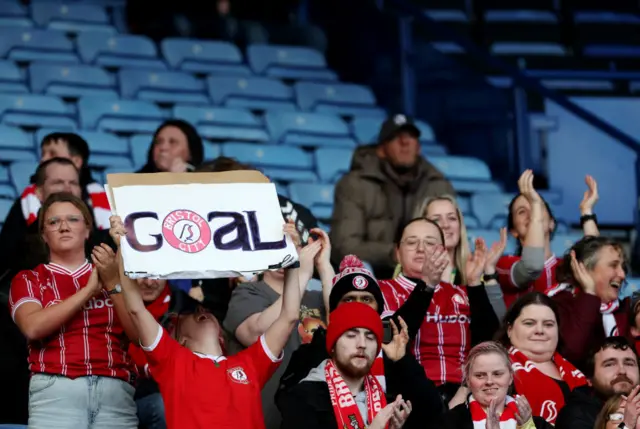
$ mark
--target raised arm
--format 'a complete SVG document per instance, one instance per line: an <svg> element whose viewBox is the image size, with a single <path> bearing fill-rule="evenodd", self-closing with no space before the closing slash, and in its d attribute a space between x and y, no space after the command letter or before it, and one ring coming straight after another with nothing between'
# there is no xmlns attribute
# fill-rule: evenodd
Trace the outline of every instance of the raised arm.
<svg viewBox="0 0 640 429"><path fill-rule="evenodd" d="M33 292L38 286L38 278L25 271L17 275L12 282L10 300L12 316L23 335L30 341L41 340L57 332L66 323L82 309L88 300L101 291L102 287L99 281L97 270L93 270L87 284L70 297L54 305L43 308L38 295Z"/></svg>
<svg viewBox="0 0 640 429"><path fill-rule="evenodd" d="M294 328L297 324L299 320L300 307L302 295L300 291L299 280L299 268L288 268L285 272L285 278L284 291L282 297L282 305L280 313L273 323L269 327L264 334L266 343L273 356L280 356Z"/></svg>
<svg viewBox="0 0 640 429"><path fill-rule="evenodd" d="M118 248L118 252L119 274L124 304L137 333L140 343L144 347L149 347L153 345L158 336L160 326L151 313L146 308L143 299L135 282L125 275L122 255L120 249L121 237L127 233L119 216L111 216L110 221L111 225L110 234Z"/></svg>
<svg viewBox="0 0 640 429"><path fill-rule="evenodd" d="M580 220L583 230L584 236L599 236L599 231L596 218L593 209L599 198L597 183L595 179L588 174L585 178L585 182L588 188L584 193L584 195L579 207L581 216Z"/></svg>
<svg viewBox="0 0 640 429"><path fill-rule="evenodd" d="M310 231L320 237L318 239L321 244L321 249L315 259L315 263L322 285L322 292L325 309L327 316L327 320L330 312L329 299L333 284L333 279L335 276L335 272L330 262L331 252L331 243L328 234L320 228L314 228Z"/></svg>
<svg viewBox="0 0 640 429"><path fill-rule="evenodd" d="M503 254L507 244L507 232L506 228L501 228L500 233L500 239L498 242L494 242L488 250L487 256L484 268L484 276L490 279L483 279L486 293L496 315L499 320L503 318L506 312L506 308L503 296L502 290L496 278L496 266L500 258Z"/></svg>
<svg viewBox="0 0 640 429"><path fill-rule="evenodd" d="M543 214L545 209L544 202L533 186L533 182L534 176L532 170L526 170L521 176L518 181L519 191L527 200L531 206L530 219L527 233L522 242L523 252L522 259L514 264L513 271L513 278L517 286L522 287L527 285L538 278L544 268L544 263L545 235ZM533 250L533 253L541 253L543 258L529 258L531 252L528 250Z"/></svg>

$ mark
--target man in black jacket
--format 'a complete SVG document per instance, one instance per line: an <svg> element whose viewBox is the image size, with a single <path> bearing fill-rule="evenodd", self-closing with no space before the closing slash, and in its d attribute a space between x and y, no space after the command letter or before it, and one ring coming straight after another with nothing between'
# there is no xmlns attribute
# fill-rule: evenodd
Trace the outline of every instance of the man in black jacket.
<svg viewBox="0 0 640 429"><path fill-rule="evenodd" d="M390 398L388 404L381 385L371 371L382 345L383 329L382 323L376 311L366 304L354 302L341 305L332 313L326 336L326 349L332 357L325 360L301 382L282 398L282 429L297 428L304 427L308 429L358 428L383 429L387 427L398 429L402 428L412 409L411 405L400 397ZM394 332L394 346L398 352L399 362L405 353L408 336L405 325L402 333ZM411 379L405 379L404 383L411 383Z"/></svg>
<svg viewBox="0 0 640 429"><path fill-rule="evenodd" d="M571 394L566 404L560 412L555 425L556 429L593 429L598 415L604 404L609 398L617 394L629 394L633 387L639 384L640 378L638 363L638 356L632 345L623 337L610 337L605 339L601 346L591 353L586 368L587 374L591 379L591 386L575 389Z"/></svg>

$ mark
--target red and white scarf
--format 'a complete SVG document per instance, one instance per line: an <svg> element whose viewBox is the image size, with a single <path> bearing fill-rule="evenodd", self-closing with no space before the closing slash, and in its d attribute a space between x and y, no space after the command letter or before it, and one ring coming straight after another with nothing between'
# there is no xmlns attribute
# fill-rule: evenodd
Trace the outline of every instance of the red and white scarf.
<svg viewBox="0 0 640 429"><path fill-rule="evenodd" d="M565 404L565 400L562 389L555 380L539 371L534 362L528 359L526 355L512 346L509 351L514 373L515 390L526 397L532 409L534 416L540 416L550 423L554 424L558 414ZM562 379L572 391L576 388L587 384L587 380L581 372L555 351L552 360L558 369Z"/></svg>
<svg viewBox="0 0 640 429"><path fill-rule="evenodd" d="M339 428L360 429L365 429L367 425L371 424L374 418L386 405L386 399L383 391L376 378L369 374L364 378L364 388L366 396L367 414L367 421L365 422L356 403L355 399L332 360L328 359L325 368L325 378L328 386L335 417Z"/></svg>
<svg viewBox="0 0 640 429"><path fill-rule="evenodd" d="M601 303L600 310L602 317L605 337L618 336L619 332L614 314L613 314L620 306L619 300L615 300L608 303ZM561 283L554 287L550 288L545 292L547 296L551 297L560 292L567 291L571 293L575 296L579 289L567 283Z"/></svg>
<svg viewBox="0 0 640 429"><path fill-rule="evenodd" d="M384 367L383 352L381 349L379 353L375 358L369 373L376 378L381 387L384 393L386 391L386 379L384 373Z"/></svg>
<svg viewBox="0 0 640 429"><path fill-rule="evenodd" d="M94 222L97 229L106 230L110 228L109 218L111 215L111 209L103 186L95 182L87 185L86 190L89 196L89 206L93 209L94 217ZM20 198L22 211L27 224L30 225L37 221L38 213L41 207L41 203L36 194L36 185L31 183L23 192Z"/></svg>
<svg viewBox="0 0 640 429"><path fill-rule="evenodd" d="M516 419L517 411L517 403L512 397L508 396L505 399L505 404L504 409L499 418L499 425L501 429L517 429L517 423ZM487 413L483 406L471 395L468 401L468 407L471 414L474 429L486 429L486 423Z"/></svg>

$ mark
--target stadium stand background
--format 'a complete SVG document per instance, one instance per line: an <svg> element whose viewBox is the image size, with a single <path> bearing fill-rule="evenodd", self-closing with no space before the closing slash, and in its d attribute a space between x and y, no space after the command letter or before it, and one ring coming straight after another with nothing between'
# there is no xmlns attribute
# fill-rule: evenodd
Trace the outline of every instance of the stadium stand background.
<svg viewBox="0 0 640 429"><path fill-rule="evenodd" d="M349 168L352 153L356 146L375 142L380 123L389 112L404 112L420 119L423 154L449 178L459 193L471 240L479 235L492 242L506 222L506 209L515 189L516 178L524 168L533 168L560 224L552 246L559 255L582 234L575 229L585 173L597 177L602 195L596 211L604 232L622 238L631 252L637 228L637 175L640 98L640 10L637 1L545 0L428 0L372 2L352 0L341 10L335 1L301 3L298 20L319 23L330 37L327 57L309 47L256 45L241 48L224 41L169 38L157 45L145 36L128 34L123 1L32 1L27 5L15 0L0 0L0 222L36 167L41 136L55 130L77 130L91 145L90 165L98 178L110 172L131 172L144 165L152 133L165 118L176 117L194 123L205 142L207 160L223 154L257 166L277 184L280 192L309 207L328 229L335 183ZM348 33L328 18L330 6L342 11L334 20L354 26ZM637 289L631 278L625 294Z"/></svg>

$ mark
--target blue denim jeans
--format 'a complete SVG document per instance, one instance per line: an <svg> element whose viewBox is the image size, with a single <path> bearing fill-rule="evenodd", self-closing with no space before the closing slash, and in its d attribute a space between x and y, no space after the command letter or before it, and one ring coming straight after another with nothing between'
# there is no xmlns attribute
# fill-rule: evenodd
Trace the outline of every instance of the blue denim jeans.
<svg viewBox="0 0 640 429"><path fill-rule="evenodd" d="M137 410L141 429L167 429L166 425L164 404L160 393L154 393L136 400Z"/></svg>
<svg viewBox="0 0 640 429"><path fill-rule="evenodd" d="M29 429L137 429L138 421L136 414L136 406L133 399L134 389L129 383L115 378L96 376L81 377L73 379L58 375L40 374L34 374L30 380L29 393Z"/></svg>

